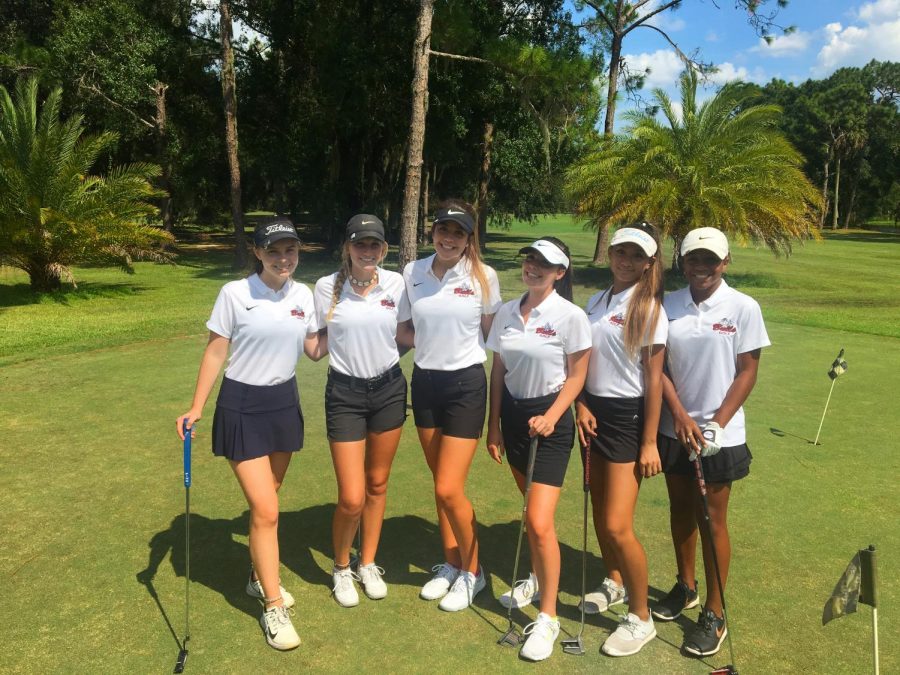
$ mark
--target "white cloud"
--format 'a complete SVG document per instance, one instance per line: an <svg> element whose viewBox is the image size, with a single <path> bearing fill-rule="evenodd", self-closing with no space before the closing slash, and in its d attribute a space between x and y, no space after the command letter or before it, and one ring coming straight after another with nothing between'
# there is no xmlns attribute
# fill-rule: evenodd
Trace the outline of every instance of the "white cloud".
<svg viewBox="0 0 900 675"><path fill-rule="evenodd" d="M726 83L739 80L744 81L761 83L767 80L767 76L763 69L758 67L751 71L743 66L737 67L728 61L715 65L719 69L707 78L710 83L714 85L722 85Z"/></svg>
<svg viewBox="0 0 900 675"><path fill-rule="evenodd" d="M634 55L628 55L624 57L629 69L635 73L649 70L645 83L645 89L649 90L658 87L666 89L672 86L677 80L684 68L684 64L673 50L660 49L652 53L642 53Z"/></svg>
<svg viewBox="0 0 900 675"><path fill-rule="evenodd" d="M811 42L812 36L809 32L798 31L785 35L773 36L771 43L767 43L764 39L760 38L759 43L749 51L776 58L783 57L793 57L807 50Z"/></svg>
<svg viewBox="0 0 900 675"><path fill-rule="evenodd" d="M819 77L826 76L838 68L846 66L861 66L873 59L884 61L900 61L900 0L876 0L862 5L857 13L861 25L854 24L845 27L839 23L829 23L824 27L825 43L818 54L816 64L812 69L814 74Z"/></svg>
<svg viewBox="0 0 900 675"><path fill-rule="evenodd" d="M713 30L707 32L704 38L706 42L717 43L721 41L721 38L717 32Z"/></svg>

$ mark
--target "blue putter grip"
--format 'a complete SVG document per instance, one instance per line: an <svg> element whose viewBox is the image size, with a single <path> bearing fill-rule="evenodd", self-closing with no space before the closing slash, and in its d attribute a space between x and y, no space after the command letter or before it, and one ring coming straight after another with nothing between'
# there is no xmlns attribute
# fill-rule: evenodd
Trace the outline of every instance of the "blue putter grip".
<svg viewBox="0 0 900 675"><path fill-rule="evenodd" d="M184 420L183 425L184 438L183 447L183 458L184 486L188 489L191 485L191 431L186 420Z"/></svg>

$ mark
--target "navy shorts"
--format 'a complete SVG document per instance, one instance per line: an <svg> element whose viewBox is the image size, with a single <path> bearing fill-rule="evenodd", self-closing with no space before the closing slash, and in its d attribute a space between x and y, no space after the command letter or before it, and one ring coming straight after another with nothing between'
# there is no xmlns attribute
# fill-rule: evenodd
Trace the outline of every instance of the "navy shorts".
<svg viewBox="0 0 900 675"><path fill-rule="evenodd" d="M527 468L531 439L528 432L528 420L534 416L544 414L555 401L559 393L531 399L514 399L504 387L500 418L502 436L507 459L510 465L523 475L527 475ZM574 418L570 406L560 418L550 436L541 438L536 455L532 481L560 488L563 484L575 436Z"/></svg>
<svg viewBox="0 0 900 675"><path fill-rule="evenodd" d="M236 461L241 461L266 456L274 452L294 452L303 448L304 432L304 422L299 403L299 395L295 378L277 385L259 386L242 383L225 377L222 382L217 399L212 432L212 449L214 454Z"/></svg>
<svg viewBox="0 0 900 675"><path fill-rule="evenodd" d="M737 446L723 447L716 455L700 458L705 482L710 483L727 484L748 476L752 457L749 447L745 443ZM688 460L689 454L678 440L658 433L657 442L664 474L695 476L695 470L693 464Z"/></svg>
<svg viewBox="0 0 900 675"><path fill-rule="evenodd" d="M416 427L440 429L443 435L460 438L477 439L481 437L485 421L487 398L487 382L483 364L477 364L455 371L428 370L414 367L411 383L411 397Z"/></svg>
<svg viewBox="0 0 900 675"><path fill-rule="evenodd" d="M325 393L326 428L329 440L339 442L363 441L369 432L383 432L403 426L406 416L407 382L398 363L391 368L378 377L368 379L352 377L329 369Z"/></svg>
<svg viewBox="0 0 900 675"><path fill-rule="evenodd" d="M638 461L644 421L644 397L630 398L600 397L584 392L584 400L597 421L596 434L590 441L591 450L611 463L629 463Z"/></svg>

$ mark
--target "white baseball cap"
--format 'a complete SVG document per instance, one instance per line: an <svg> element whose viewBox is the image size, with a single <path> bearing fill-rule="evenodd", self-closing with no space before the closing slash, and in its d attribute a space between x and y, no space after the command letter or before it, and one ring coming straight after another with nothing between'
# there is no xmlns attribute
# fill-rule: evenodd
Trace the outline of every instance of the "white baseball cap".
<svg viewBox="0 0 900 675"><path fill-rule="evenodd" d="M708 250L715 254L720 260L724 260L729 254L729 245L726 236L718 229L711 227L701 227L688 232L681 244L680 254L683 256L694 250Z"/></svg>
<svg viewBox="0 0 900 675"><path fill-rule="evenodd" d="M611 247L627 243L632 243L640 247L649 258L656 254L658 247L656 242L652 236L646 232L640 229L632 227L625 227L617 230L614 234L609 245Z"/></svg>
<svg viewBox="0 0 900 675"><path fill-rule="evenodd" d="M566 269L569 269L570 262L568 258L562 250L555 244L550 241L541 238L530 245L520 249L519 253L524 254L530 252L536 252L546 259L548 263L561 266Z"/></svg>

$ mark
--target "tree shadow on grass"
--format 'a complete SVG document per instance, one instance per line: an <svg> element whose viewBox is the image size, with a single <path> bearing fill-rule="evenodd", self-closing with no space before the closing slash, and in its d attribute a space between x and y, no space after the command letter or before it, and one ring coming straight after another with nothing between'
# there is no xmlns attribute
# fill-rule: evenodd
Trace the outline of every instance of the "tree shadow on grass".
<svg viewBox="0 0 900 675"><path fill-rule="evenodd" d="M83 301L98 298L115 298L132 297L149 290L141 285L124 282L120 283L93 283L88 282L79 284L77 288L65 285L62 289L48 293L34 292L28 284L14 284L8 285L0 284L0 308L18 306L52 303L67 306L74 300Z"/></svg>

